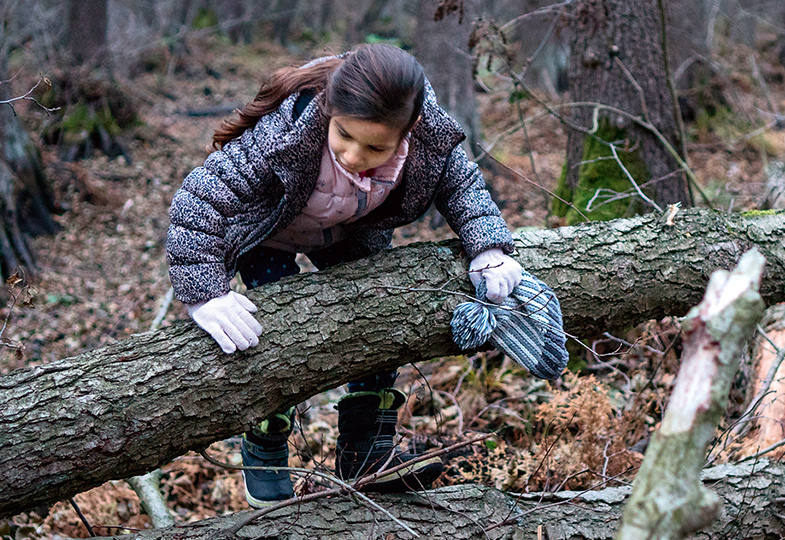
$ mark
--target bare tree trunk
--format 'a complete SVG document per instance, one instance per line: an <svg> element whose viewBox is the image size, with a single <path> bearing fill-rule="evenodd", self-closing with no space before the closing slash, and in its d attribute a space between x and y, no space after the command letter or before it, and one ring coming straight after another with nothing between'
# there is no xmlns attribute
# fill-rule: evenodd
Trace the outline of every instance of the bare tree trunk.
<svg viewBox="0 0 785 540"><path fill-rule="evenodd" d="M580 538L607 540L612 538L630 491L629 487L609 488L598 491L509 494L485 486L463 485L445 487L417 494L371 495L372 499L424 538L444 538L452 540L483 539L489 540L543 538L550 540L576 540ZM763 461L734 466L724 465L705 470L703 480L725 500L724 512L718 521L693 538L725 540L731 538L781 538L785 533L785 526L780 515L783 504L777 500L785 495L785 469L781 463ZM348 497L315 500L279 510L238 531L236 538L278 538L282 540L307 540L315 538L339 538L363 540L369 538L412 538L400 526L379 511L375 512ZM229 516L219 517L177 527L145 531L113 538L135 540L213 540L247 517L248 511Z"/></svg>
<svg viewBox="0 0 785 540"><path fill-rule="evenodd" d="M676 108L669 88L666 49L664 45L664 15L660 0L645 0L634 2L619 0L578 0L568 7L573 36L569 69L569 86L571 101L600 103L612 106L647 120L677 149L682 149ZM621 191L633 188L627 176L613 159L607 146L596 141L616 142L621 151L621 160L639 185L656 180L647 190L659 205L677 202L691 204L686 181L675 160L656 137L620 115L601 112L595 126L592 106L581 106L571 109L572 122L587 129L596 129L593 137L574 130L568 133L567 158L560 190L582 210L600 187ZM628 203L635 197L605 206L605 210L589 215L600 219L617 216L637 210Z"/></svg>
<svg viewBox="0 0 785 540"><path fill-rule="evenodd" d="M467 11L460 22L457 13L450 14L438 21L433 20L437 2L422 1L417 14L414 40L416 56L423 66L427 76L435 91L440 104L460 123L466 132L469 145L468 150L476 155L480 152L477 143L481 135L477 116L471 53L467 47L474 13L470 4L465 5Z"/></svg>
<svg viewBox="0 0 785 540"><path fill-rule="evenodd" d="M419 244L392 250L323 272L295 276L251 292L249 296L260 308L257 316L265 331L257 348L227 356L194 324L184 321L160 331L138 334L124 341L56 362L16 371L0 378L0 516L12 514L40 503L60 500L106 481L147 472L186 452L244 431L269 414L352 379L415 361L461 353L452 341L449 326L452 310L466 298L441 287L452 282L461 294L471 291L463 255L457 241ZM767 302L785 301L785 212L745 217L695 210L678 214L672 227L652 215L554 230L521 233L516 242L520 264L555 288L561 302L567 330L582 337L667 314L680 315L701 299L710 272L733 265L742 252L756 245L768 261L760 292Z"/></svg>
<svg viewBox="0 0 785 540"><path fill-rule="evenodd" d="M227 33L232 43L250 43L252 39L252 26L251 19L253 7L245 0L224 0L218 13L222 20L227 19L235 22L227 29Z"/></svg>
<svg viewBox="0 0 785 540"><path fill-rule="evenodd" d="M74 61L78 64L98 65L106 59L107 51L107 0L69 0L68 5L68 18L67 47Z"/></svg>
<svg viewBox="0 0 785 540"><path fill-rule="evenodd" d="M730 39L738 43L741 43L751 48L755 48L757 33L757 23L755 9L760 2L753 0L731 0L729 8L730 12L728 15L731 24Z"/></svg>
<svg viewBox="0 0 785 540"><path fill-rule="evenodd" d="M274 28L274 39L283 46L288 46L292 23L296 17L300 0L277 0L273 11L278 15Z"/></svg>
<svg viewBox="0 0 785 540"><path fill-rule="evenodd" d="M0 279L4 280L14 272L18 266L25 266L30 273L36 270L34 255L28 241L29 235L53 233L57 228L50 214L54 208L54 200L43 173L43 166L39 152L10 105L0 103L0 188ZM0 80L7 80L7 46L3 29L0 27ZM15 98L5 84L0 87L0 99Z"/></svg>

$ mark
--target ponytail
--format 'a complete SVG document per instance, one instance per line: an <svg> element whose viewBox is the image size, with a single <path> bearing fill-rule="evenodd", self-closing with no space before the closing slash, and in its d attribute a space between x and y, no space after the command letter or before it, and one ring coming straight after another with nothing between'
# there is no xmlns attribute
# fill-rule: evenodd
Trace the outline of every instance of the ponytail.
<svg viewBox="0 0 785 540"><path fill-rule="evenodd" d="M296 91L310 90L317 93L323 90L331 73L344 61L339 58L331 58L307 67L284 67L274 72L270 79L263 83L253 101L246 104L241 110L236 110L240 118L224 120L213 136L213 147L218 150L231 140L240 136L248 128L254 126L261 117L276 110L287 97Z"/></svg>

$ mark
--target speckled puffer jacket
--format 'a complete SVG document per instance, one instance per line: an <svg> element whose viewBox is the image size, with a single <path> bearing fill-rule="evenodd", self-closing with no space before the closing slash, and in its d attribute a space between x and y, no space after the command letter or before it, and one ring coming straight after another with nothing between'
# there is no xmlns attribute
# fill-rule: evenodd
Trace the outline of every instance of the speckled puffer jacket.
<svg viewBox="0 0 785 540"><path fill-rule="evenodd" d="M306 205L317 181L329 120L324 110L324 92L312 97L294 93L286 98L277 110L260 118L256 125L208 156L204 164L188 174L172 201L166 247L175 297L185 303L195 303L222 295L229 291L229 282L236 272L238 258L291 223ZM394 228L414 221L423 215L433 202L459 237L469 258L489 248L501 248L509 254L513 249L512 237L488 191L478 166L470 161L459 144L465 137L460 127L438 104L430 84L426 82L426 92L421 119L412 130L409 151L400 184L378 208L347 227L344 250L353 258L369 255L389 247Z"/></svg>

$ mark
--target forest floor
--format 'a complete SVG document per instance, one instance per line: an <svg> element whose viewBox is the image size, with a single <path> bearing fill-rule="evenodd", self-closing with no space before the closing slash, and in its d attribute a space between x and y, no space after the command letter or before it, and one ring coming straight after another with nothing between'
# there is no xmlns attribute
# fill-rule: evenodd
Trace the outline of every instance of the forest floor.
<svg viewBox="0 0 785 540"><path fill-rule="evenodd" d="M54 236L36 238L33 245L41 267L26 292L0 310L0 320L8 321L1 337L21 348L0 348L0 373L64 358L150 329L170 286L164 249L169 203L188 171L202 163L220 117L191 115L187 112L242 104L256 93L263 73L301 59L268 45L228 48L208 40L190 43L191 51L167 77L156 71L142 73L124 87L139 105L143 122L125 141L131 160L100 155L70 164L59 159L57 148L43 148L47 177L52 180L61 213L55 217L62 229ZM554 382L539 381L496 352L448 358L419 365L431 388L414 367L404 367L397 385L411 396L400 417L405 437L432 447L463 440L471 433L497 431L497 438L453 456L440 484L477 482L515 491L579 489L629 482L634 476L650 432L657 426L677 370L680 345L678 322L666 318L585 344L603 357L596 357L576 346L573 372ZM765 162L785 159L785 135L770 129L751 136L729 120L719 125L708 120L689 124L689 157L700 184L717 208L756 209L766 184ZM178 519L183 523L246 509L240 474L219 469L196 455L184 455L163 467L162 493ZM520 131L501 140L493 149L493 157L552 192L561 170L567 136L557 119L544 115L528 129L528 142ZM300 428L291 440L295 465L331 468L337 432L334 399L343 391L339 389L314 397L301 407ZM484 172L511 228L559 225L547 216L551 198L547 191L501 168ZM74 497L93 526L150 527L134 492L120 479ZM755 108L785 110L785 70L773 62L760 65L768 84L768 99L750 76L734 80L734 110L751 117L750 126L765 123ZM27 538L87 537L87 532L68 502L13 517ZM479 95L485 139L490 140L516 122L505 92ZM454 236L435 213L396 232L395 245ZM209 450L218 459L239 464L238 439L215 443ZM167 310L163 326L188 315L176 300ZM33 133L43 114L32 107L19 107L20 114L29 116ZM543 112L534 102L522 103L527 116ZM321 489L309 481L297 484L299 491ZM744 399L737 388L732 407Z"/></svg>

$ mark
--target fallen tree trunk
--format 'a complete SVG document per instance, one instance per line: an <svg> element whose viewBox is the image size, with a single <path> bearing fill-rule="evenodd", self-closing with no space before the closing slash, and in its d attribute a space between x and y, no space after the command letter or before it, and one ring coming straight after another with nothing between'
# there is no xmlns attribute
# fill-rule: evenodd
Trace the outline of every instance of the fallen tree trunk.
<svg viewBox="0 0 785 540"><path fill-rule="evenodd" d="M568 491L549 493L507 494L485 486L464 485L446 487L416 494L390 495L371 495L372 499L424 538L481 539L545 538L552 540L587 538L601 540L612 539L630 492L629 486L584 492ZM785 538L782 498L785 494L785 465L762 460L756 463L717 466L703 472L703 481L720 495L725 503L721 517L694 538L711 539L743 538ZM282 540L308 540L314 538L412 538L401 527L379 511L373 511L348 497L321 499L280 509L239 530L235 538L278 538ZM114 538L128 540L213 540L248 516L248 511L211 519L182 526L140 532Z"/></svg>
<svg viewBox="0 0 785 540"><path fill-rule="evenodd" d="M349 380L411 362L458 353L448 331L452 309L465 298L441 287L446 283L469 293L466 264L457 242L415 244L318 273L296 276L251 292L250 297L260 308L256 316L265 329L257 349L226 356L197 326L185 321L156 332L141 333L121 342L46 365L15 371L0 380L0 516L16 513L37 504L58 501L112 479L145 473L184 453L244 431L261 418ZM554 230L523 232L517 239L519 262L554 287L561 300L568 331L583 336L669 314L680 315L699 301L711 271L732 266L743 252L756 245L768 261L760 292L768 303L785 300L785 212L744 217L697 210L678 213L673 227L652 215Z"/></svg>

